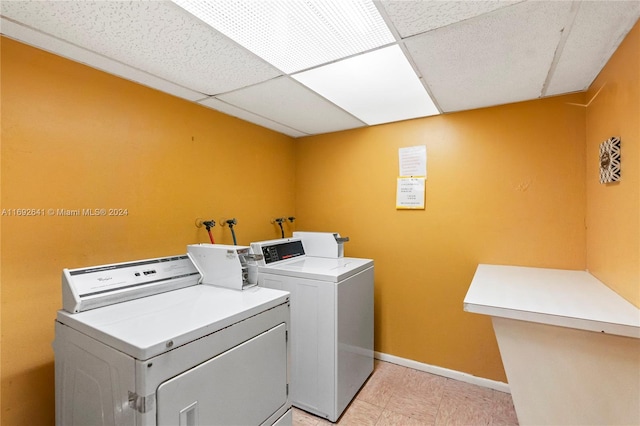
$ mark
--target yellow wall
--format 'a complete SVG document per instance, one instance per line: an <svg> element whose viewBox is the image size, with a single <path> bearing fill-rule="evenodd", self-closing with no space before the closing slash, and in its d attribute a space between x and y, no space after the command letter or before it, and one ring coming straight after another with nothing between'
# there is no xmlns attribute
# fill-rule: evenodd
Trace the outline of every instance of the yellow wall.
<svg viewBox="0 0 640 426"><path fill-rule="evenodd" d="M586 152L587 204L587 267L590 272L632 303L640 308L640 91L640 23L637 23L587 92L586 100L593 100L587 108ZM621 182L603 185L599 183L598 164L599 143L613 136L621 137Z"/></svg>
<svg viewBox="0 0 640 426"><path fill-rule="evenodd" d="M377 351L502 381L506 380L489 318L463 312L463 300L478 263L491 263L574 269L585 269L584 108L568 104L583 102L580 94L477 110L307 138L297 143L297 209L299 229L336 231L351 238L345 249L348 256L371 257L376 261L375 347ZM416 211L399 211L395 209L396 178L398 174L398 147L427 145L426 209Z"/></svg>
<svg viewBox="0 0 640 426"><path fill-rule="evenodd" d="M20 44L2 37L2 95L2 188L1 209L33 208L45 210L45 215L34 217L2 216L1 266L2 320L2 423L8 425L53 425L54 413L53 325L56 311L61 308L61 269L185 253L187 244L209 241L205 230L194 227L196 217L237 218L238 244L280 237L270 218L294 213L294 139ZM126 208L127 217L67 217L46 215L48 209ZM214 227L215 242L232 243L229 228ZM257 179L268 176L270 186L262 185Z"/></svg>

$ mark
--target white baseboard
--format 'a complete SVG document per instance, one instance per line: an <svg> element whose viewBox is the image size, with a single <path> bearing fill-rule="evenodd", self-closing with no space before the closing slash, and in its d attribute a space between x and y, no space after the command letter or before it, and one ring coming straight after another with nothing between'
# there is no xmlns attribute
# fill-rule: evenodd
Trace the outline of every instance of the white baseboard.
<svg viewBox="0 0 640 426"><path fill-rule="evenodd" d="M379 352L374 352L374 357L379 360L388 362L414 369L468 383L496 390L501 392L510 393L510 389L507 383L492 380L475 376L470 374L432 365Z"/></svg>

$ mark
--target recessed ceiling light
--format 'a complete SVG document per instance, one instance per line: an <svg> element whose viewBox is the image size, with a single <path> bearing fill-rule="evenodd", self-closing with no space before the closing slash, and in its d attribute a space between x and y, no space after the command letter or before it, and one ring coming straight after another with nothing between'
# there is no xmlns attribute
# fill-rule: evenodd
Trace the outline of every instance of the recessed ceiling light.
<svg viewBox="0 0 640 426"><path fill-rule="evenodd" d="M387 47L293 75L294 78L366 123L371 125L439 114L438 110L398 45Z"/></svg>
<svg viewBox="0 0 640 426"><path fill-rule="evenodd" d="M371 125L433 115L439 112L375 6L372 0L217 0L208 1L187 0L172 1L204 22L360 120Z"/></svg>
<svg viewBox="0 0 640 426"><path fill-rule="evenodd" d="M283 0L259 1L225 0L209 1L187 0L172 0L178 5L236 42L264 59L285 73L291 73L304 70L396 42L393 36L371 0L297 1Z"/></svg>

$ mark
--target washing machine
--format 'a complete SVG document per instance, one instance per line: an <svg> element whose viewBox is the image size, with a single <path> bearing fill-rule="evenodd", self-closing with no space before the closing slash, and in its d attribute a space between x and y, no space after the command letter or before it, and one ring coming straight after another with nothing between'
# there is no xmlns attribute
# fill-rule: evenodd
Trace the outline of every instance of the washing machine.
<svg viewBox="0 0 640 426"><path fill-rule="evenodd" d="M253 254L263 255L258 262L258 283L260 287L288 291L291 295L291 400L294 406L335 422L373 371L374 279L374 261L367 259L342 257L334 258L313 257L306 255L301 237L251 243Z"/></svg>
<svg viewBox="0 0 640 426"><path fill-rule="evenodd" d="M53 346L55 355L55 390L56 422L57 426L88 425L226 425L292 425L289 391L289 335L290 301L288 292L258 286L242 291L202 284L202 274L187 254L174 256L76 269L64 269L62 278L63 308L57 313Z"/></svg>

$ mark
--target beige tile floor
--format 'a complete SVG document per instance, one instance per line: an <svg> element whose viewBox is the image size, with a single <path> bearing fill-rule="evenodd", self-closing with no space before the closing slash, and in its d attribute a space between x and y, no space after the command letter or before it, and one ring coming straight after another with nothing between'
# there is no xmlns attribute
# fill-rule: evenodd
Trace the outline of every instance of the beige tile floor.
<svg viewBox="0 0 640 426"><path fill-rule="evenodd" d="M338 421L337 425L370 426L385 426L462 425L466 426L485 425L500 426L518 425L517 419L510 394L505 393L404 367L390 363L376 360L373 373ZM293 426L332 425L326 420L312 415L294 407L293 418Z"/></svg>

